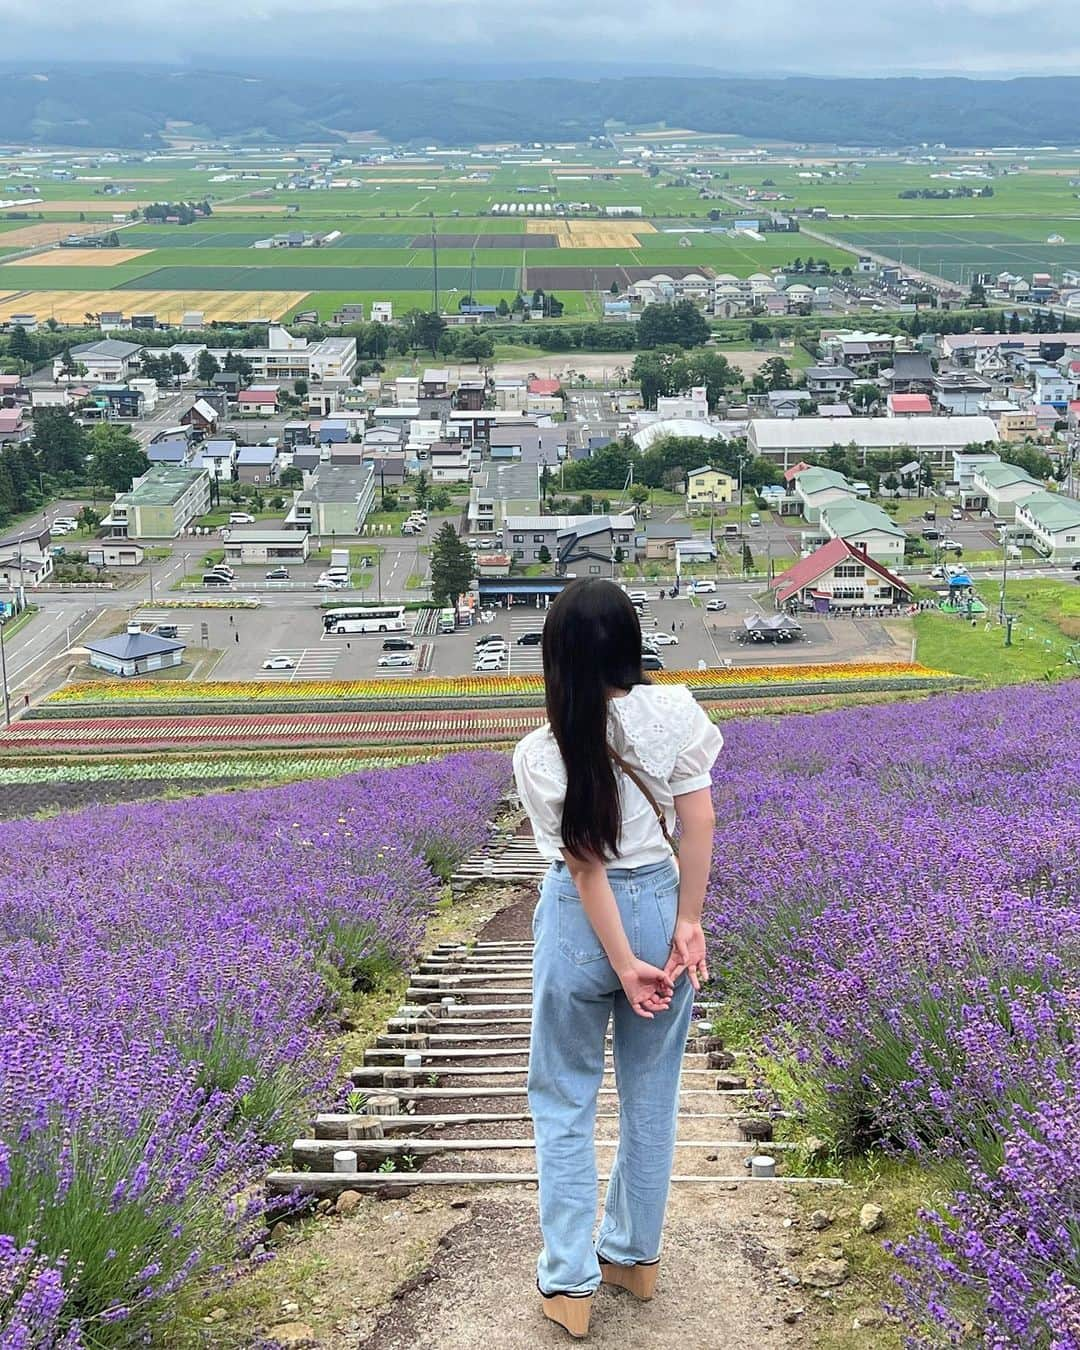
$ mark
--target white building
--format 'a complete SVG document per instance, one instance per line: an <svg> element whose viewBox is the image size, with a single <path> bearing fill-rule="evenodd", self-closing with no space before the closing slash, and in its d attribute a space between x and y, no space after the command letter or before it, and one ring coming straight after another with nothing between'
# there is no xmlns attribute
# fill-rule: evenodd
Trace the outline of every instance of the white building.
<svg viewBox="0 0 1080 1350"><path fill-rule="evenodd" d="M1080 559L1080 502L1054 493L1039 491L1032 494L1016 505L1014 535L1029 534L1038 550L1054 562L1070 562Z"/></svg>
<svg viewBox="0 0 1080 1350"><path fill-rule="evenodd" d="M987 509L996 517L1011 519L1016 512L1018 503L1043 489L1044 485L1021 468L1007 462L986 463L973 473L970 488L963 501L972 509Z"/></svg>
<svg viewBox="0 0 1080 1350"><path fill-rule="evenodd" d="M693 387L689 392L673 396L658 396L656 411L658 420L680 418L704 421L708 419L709 413L706 387Z"/></svg>
<svg viewBox="0 0 1080 1350"><path fill-rule="evenodd" d="M829 418L758 419L751 421L748 432L748 449L785 469L804 459L818 457L835 445L853 446L863 465L869 452L902 451L940 468L951 468L954 453L972 443L997 443L998 435L994 422L988 416L960 417L876 418L852 417L839 424Z"/></svg>
<svg viewBox="0 0 1080 1350"><path fill-rule="evenodd" d="M823 531L831 538L839 538L862 549L874 560L894 569L903 563L904 555L905 533L882 508L865 501L850 500L833 503L821 509L820 519Z"/></svg>
<svg viewBox="0 0 1080 1350"><path fill-rule="evenodd" d="M70 355L74 364L85 368L85 375L79 374L68 377L63 374L64 356L60 355L53 359L53 381L67 378L104 384L124 384L137 369L139 361L144 349L141 345L113 339L104 339L97 342L81 344L70 349Z"/></svg>

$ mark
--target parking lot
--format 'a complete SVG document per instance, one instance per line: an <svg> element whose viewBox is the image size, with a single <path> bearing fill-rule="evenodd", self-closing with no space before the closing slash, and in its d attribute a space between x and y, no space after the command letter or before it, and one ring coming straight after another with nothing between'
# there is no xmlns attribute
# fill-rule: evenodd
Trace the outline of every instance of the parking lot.
<svg viewBox="0 0 1080 1350"><path fill-rule="evenodd" d="M489 611L490 620L448 635L412 636L413 612L408 612L405 636L416 643L411 667L378 667L386 634L325 634L322 623L323 608L311 600L291 602L280 596L278 603L253 610L166 611L146 605L136 615L141 622L175 624L179 638L194 648L204 646L221 652L212 674L212 679L345 680L408 675L472 675L478 639L498 636L505 640L505 659L499 669L508 673L538 673L542 668L541 647L518 642L525 634L542 632L545 610L522 605ZM875 620L804 618L801 639L784 643L737 642L745 617L774 611L759 604L757 587L727 586L721 592L727 608L715 613L704 608L713 595L647 601L641 615L643 635L675 639L659 647L665 669L684 669L749 664L847 660L891 654L900 659L907 658L906 644L896 645L886 624ZM276 661L282 668L263 670L265 661Z"/></svg>

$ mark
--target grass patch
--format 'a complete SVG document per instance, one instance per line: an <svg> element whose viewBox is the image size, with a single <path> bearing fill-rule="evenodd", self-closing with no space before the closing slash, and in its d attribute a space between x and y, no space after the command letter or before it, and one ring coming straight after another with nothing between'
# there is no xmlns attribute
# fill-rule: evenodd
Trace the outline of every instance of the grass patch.
<svg viewBox="0 0 1080 1350"><path fill-rule="evenodd" d="M1080 644L1080 589L1074 583L1049 580L1018 580L1007 583L1006 607L1015 617L1011 646L1005 647L1005 629L996 622L1000 586L994 582L979 582L975 589L992 613L972 623L957 616L926 611L913 617L919 662L976 678L990 686L1075 675L1080 669L1066 659L1070 649Z"/></svg>
<svg viewBox="0 0 1080 1350"><path fill-rule="evenodd" d="M31 621L40 612L36 605L27 605L20 614L3 625L3 632L4 642L8 641Z"/></svg>

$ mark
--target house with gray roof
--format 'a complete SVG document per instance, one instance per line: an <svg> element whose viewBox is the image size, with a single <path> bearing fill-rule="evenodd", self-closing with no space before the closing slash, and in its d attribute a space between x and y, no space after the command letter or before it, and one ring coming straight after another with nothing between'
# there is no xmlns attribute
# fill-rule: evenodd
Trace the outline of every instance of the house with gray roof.
<svg viewBox="0 0 1080 1350"><path fill-rule="evenodd" d="M133 623L128 625L125 633L112 637L86 640L83 645L87 648L89 665L120 677L138 676L180 665L183 659L185 643L178 640L162 638L156 634L144 632L139 624Z"/></svg>
<svg viewBox="0 0 1080 1350"><path fill-rule="evenodd" d="M823 532L830 538L840 538L863 549L874 560L894 569L903 563L906 534L883 509L869 502L855 499L834 502L821 508L820 521Z"/></svg>
<svg viewBox="0 0 1080 1350"><path fill-rule="evenodd" d="M823 508L840 502L855 500L857 496L855 486L847 477L839 472L811 465L794 477L794 495L802 505L802 513L808 524L818 524Z"/></svg>
<svg viewBox="0 0 1080 1350"><path fill-rule="evenodd" d="M1016 505L1013 538L1022 537L1027 534L1036 548L1053 562L1074 562L1080 558L1080 502L1061 495L1040 490L1029 495Z"/></svg>
<svg viewBox="0 0 1080 1350"><path fill-rule="evenodd" d="M989 509L996 518L1011 519L1015 514L1018 503L1044 487L1043 483L1018 466L1004 461L982 463L971 475L971 485L964 497L964 504L971 510Z"/></svg>

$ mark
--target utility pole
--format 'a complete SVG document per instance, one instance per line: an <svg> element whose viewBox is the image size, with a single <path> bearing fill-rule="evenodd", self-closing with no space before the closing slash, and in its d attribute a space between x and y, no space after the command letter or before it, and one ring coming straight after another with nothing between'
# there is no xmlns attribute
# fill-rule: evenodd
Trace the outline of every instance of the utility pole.
<svg viewBox="0 0 1080 1350"><path fill-rule="evenodd" d="M5 725L10 726L11 720L10 703L6 667L6 657L3 634L3 624L0 622L0 679L3 685L3 696L5 720Z"/></svg>
<svg viewBox="0 0 1080 1350"><path fill-rule="evenodd" d="M376 553L377 581L377 597L378 603L382 603L381 566L381 548L377 548Z"/></svg>
<svg viewBox="0 0 1080 1350"><path fill-rule="evenodd" d="M1007 525L1002 531L1002 573L999 606L999 621L1003 626L1006 622L1006 596L1007 574L1008 545L1009 533Z"/></svg>
<svg viewBox="0 0 1080 1350"><path fill-rule="evenodd" d="M433 312L439 314L440 310L437 242L436 225L433 223L431 234L433 266Z"/></svg>

